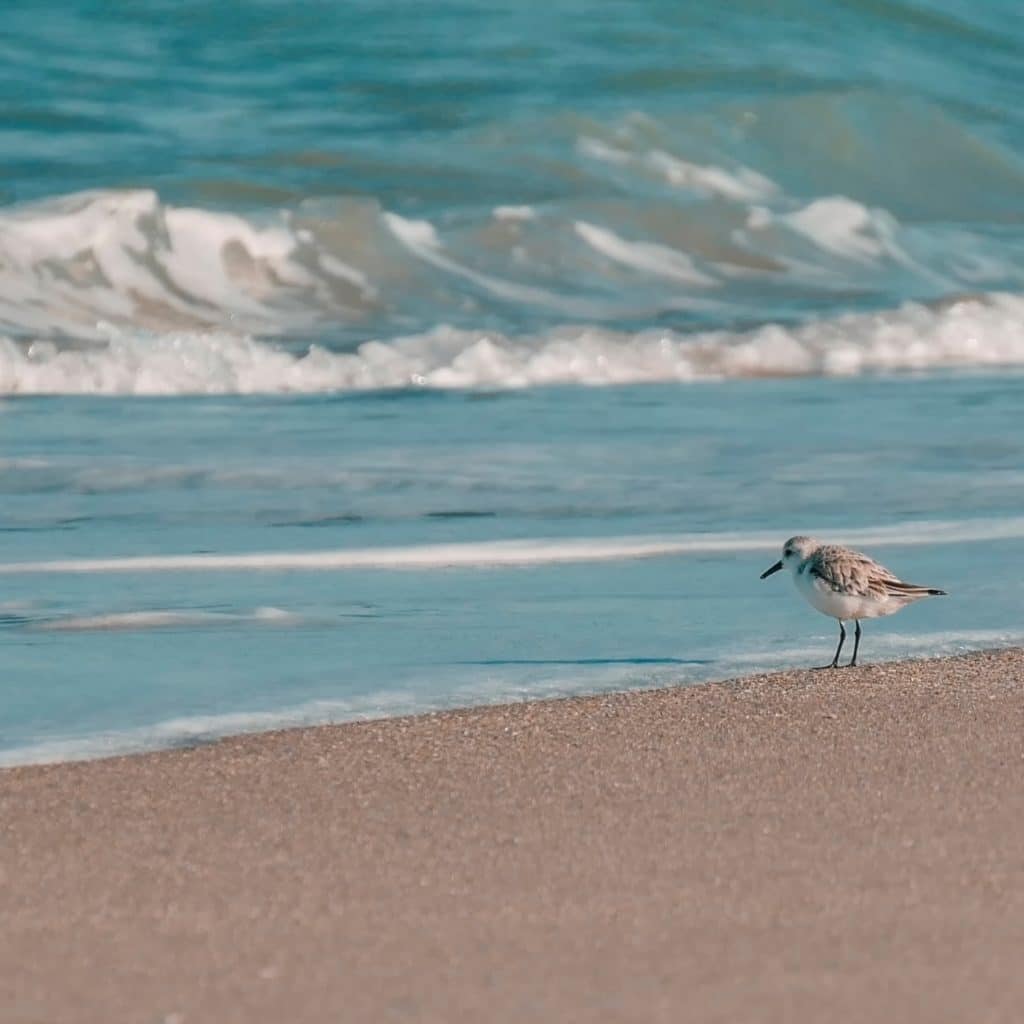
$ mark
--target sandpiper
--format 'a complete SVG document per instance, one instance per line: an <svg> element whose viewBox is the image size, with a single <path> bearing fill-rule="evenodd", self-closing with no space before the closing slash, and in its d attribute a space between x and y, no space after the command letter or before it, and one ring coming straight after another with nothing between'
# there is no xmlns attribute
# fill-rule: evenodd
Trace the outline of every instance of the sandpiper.
<svg viewBox="0 0 1024 1024"><path fill-rule="evenodd" d="M838 620L840 631L839 643L831 663L821 668L839 668L839 658L846 636L844 621L855 621L855 647L849 666L856 666L861 632L860 619L887 616L924 597L946 595L945 591L904 582L867 555L839 545L824 545L807 536L795 536L786 541L783 547L783 558L760 575L762 580L786 567L791 570L797 588L810 604L822 613Z"/></svg>

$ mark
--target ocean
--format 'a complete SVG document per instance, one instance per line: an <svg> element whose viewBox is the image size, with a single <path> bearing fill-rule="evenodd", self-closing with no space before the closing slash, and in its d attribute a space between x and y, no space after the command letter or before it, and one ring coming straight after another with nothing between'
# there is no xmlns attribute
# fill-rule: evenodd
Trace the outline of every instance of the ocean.
<svg viewBox="0 0 1024 1024"><path fill-rule="evenodd" d="M0 71L0 641L3 653L0 765L55 761L200 742L230 733L528 698L649 687L828 661L836 625L804 605L785 577L757 580L792 533L862 546L904 577L951 593L864 626L864 662L1024 642L1024 22L1009 2L741 2L722 8L662 2L432 3L148 2L124 6L57 0L44 12L23 5L5 13Z"/></svg>

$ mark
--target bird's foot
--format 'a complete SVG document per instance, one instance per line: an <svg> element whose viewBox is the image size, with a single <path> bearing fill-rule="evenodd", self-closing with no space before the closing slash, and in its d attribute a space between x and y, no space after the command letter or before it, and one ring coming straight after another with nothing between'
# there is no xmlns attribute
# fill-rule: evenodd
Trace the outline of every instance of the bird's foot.
<svg viewBox="0 0 1024 1024"><path fill-rule="evenodd" d="M815 666L812 670L816 671L820 671L834 669L839 668L838 662L835 661L827 665L821 666Z"/></svg>

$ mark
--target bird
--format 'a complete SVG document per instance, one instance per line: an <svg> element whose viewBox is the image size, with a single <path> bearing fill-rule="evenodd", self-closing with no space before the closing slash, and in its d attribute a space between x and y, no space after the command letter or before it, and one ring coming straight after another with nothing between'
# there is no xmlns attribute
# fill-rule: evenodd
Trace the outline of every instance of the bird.
<svg viewBox="0 0 1024 1024"><path fill-rule="evenodd" d="M820 667L824 669L838 668L840 655L846 638L845 621L855 621L855 644L852 658L846 667L856 666L861 634L860 619L887 616L918 600L930 596L948 596L946 591L905 582L867 555L840 545L825 545L808 536L794 536L785 542L781 559L760 575L762 580L785 568L790 569L797 588L810 604L824 614L838 620L840 632L838 647L830 664Z"/></svg>

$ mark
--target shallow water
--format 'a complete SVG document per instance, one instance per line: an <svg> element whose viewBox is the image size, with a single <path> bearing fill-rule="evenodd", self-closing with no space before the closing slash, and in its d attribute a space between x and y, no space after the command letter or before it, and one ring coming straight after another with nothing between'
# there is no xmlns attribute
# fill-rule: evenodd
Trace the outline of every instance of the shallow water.
<svg viewBox="0 0 1024 1024"><path fill-rule="evenodd" d="M1 144L9 155L0 208L0 618L6 660L0 755L5 764L142 748L246 729L538 695L654 685L829 660L835 625L804 607L786 579L756 580L786 536L803 531L864 546L904 576L951 592L866 627L867 660L1020 641L1023 438L1024 288L1023 24L1009 4L737 4L727 18L666 3L508 5L291 5L272 0L233 11L200 1L110 10L68 0L39 13L9 11L0 48Z"/></svg>
<svg viewBox="0 0 1024 1024"><path fill-rule="evenodd" d="M1016 427L1024 380L962 375L914 379L737 381L703 385L544 389L489 395L441 392L298 398L194 399L18 399L3 407L9 451L3 472L6 515L0 538L7 701L0 756L9 762L141 747L286 722L320 721L478 702L725 677L737 672L827 661L834 643L834 624L805 607L786 578L757 579L788 534L807 531L865 546L906 577L952 593L866 626L865 659L962 650L1024 639L1019 614L1024 588L1014 567L1024 551L1024 521L1019 504L1024 438Z"/></svg>

